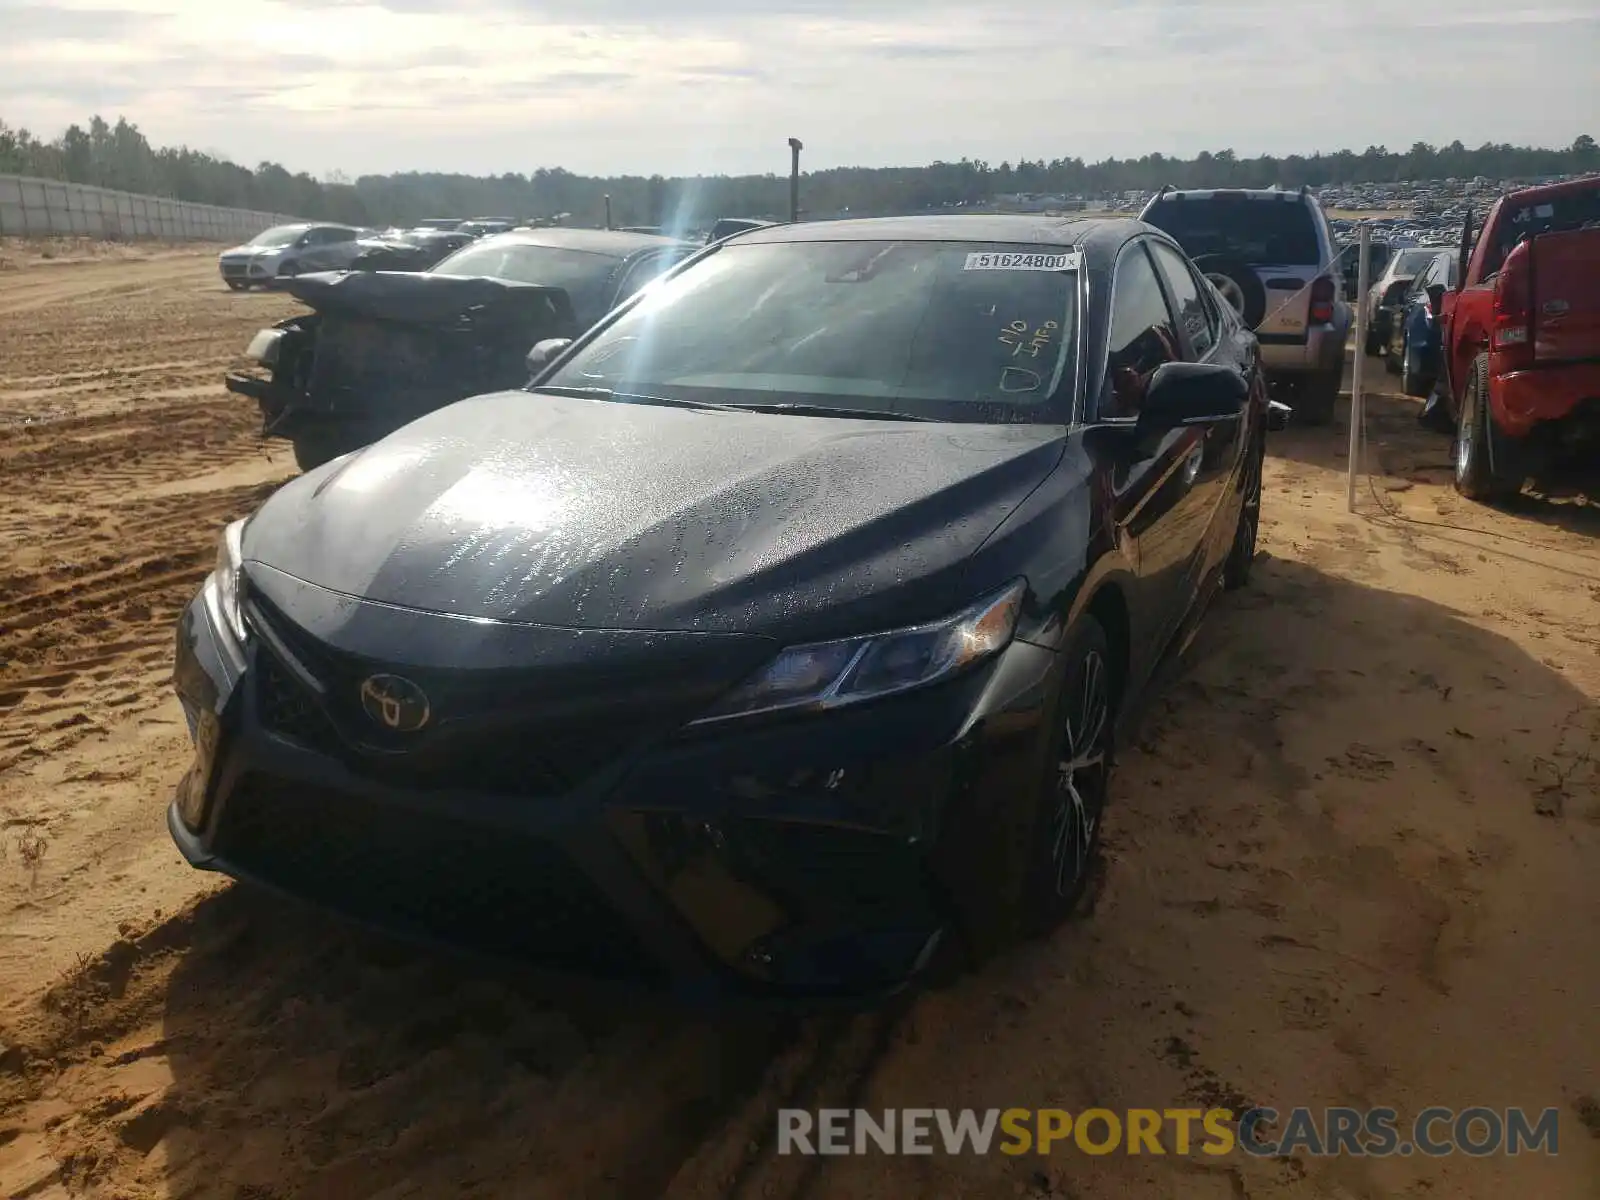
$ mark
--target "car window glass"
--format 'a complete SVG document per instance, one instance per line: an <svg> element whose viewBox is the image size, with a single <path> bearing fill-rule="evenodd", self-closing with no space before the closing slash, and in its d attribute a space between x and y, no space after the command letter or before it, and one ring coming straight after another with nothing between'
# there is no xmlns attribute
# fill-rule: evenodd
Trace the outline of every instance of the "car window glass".
<svg viewBox="0 0 1600 1200"><path fill-rule="evenodd" d="M1117 268L1113 290L1105 390L1102 401L1105 416L1126 417L1137 415L1152 374L1162 365L1181 357L1171 316L1151 262L1141 246L1136 245L1122 255Z"/></svg>
<svg viewBox="0 0 1600 1200"><path fill-rule="evenodd" d="M1426 250L1405 250L1398 253L1391 273L1397 276L1406 275L1415 275L1432 264L1437 252Z"/></svg>
<svg viewBox="0 0 1600 1200"><path fill-rule="evenodd" d="M730 404L813 403L958 421L1058 423L1072 397L1059 395L1075 341L1079 256L1065 246L954 241L805 240L726 244L701 262L653 288L544 382L553 386L603 387L618 392Z"/></svg>
<svg viewBox="0 0 1600 1200"><path fill-rule="evenodd" d="M635 264L621 288L616 298L618 304L630 297L663 273L672 265L674 260L667 255L659 254L642 260Z"/></svg>
<svg viewBox="0 0 1600 1200"><path fill-rule="evenodd" d="M1165 198L1151 205L1145 219L1171 236L1193 259L1205 254L1228 253L1254 264L1300 265L1320 264L1322 254L1317 222L1306 202L1275 198L1258 199L1225 193L1212 198Z"/></svg>
<svg viewBox="0 0 1600 1200"><path fill-rule="evenodd" d="M565 289L580 319L591 320L604 313L607 287L611 284L619 264L617 259L607 255L521 242L513 236L508 240L493 238L468 244L430 269L433 274L459 276L484 276Z"/></svg>
<svg viewBox="0 0 1600 1200"><path fill-rule="evenodd" d="M1187 333L1196 358L1204 358L1216 346L1217 334L1212 316L1202 302L1199 285L1187 261L1170 247L1153 241L1150 246L1170 287L1180 322Z"/></svg>

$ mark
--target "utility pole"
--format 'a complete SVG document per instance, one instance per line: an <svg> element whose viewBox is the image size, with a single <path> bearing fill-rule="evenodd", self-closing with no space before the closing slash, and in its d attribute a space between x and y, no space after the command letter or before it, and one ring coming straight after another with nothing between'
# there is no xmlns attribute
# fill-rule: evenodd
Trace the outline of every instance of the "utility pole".
<svg viewBox="0 0 1600 1200"><path fill-rule="evenodd" d="M799 204L800 154L803 148L803 144L799 139L792 137L787 140L791 151L790 196L790 223L798 222L799 214Z"/></svg>

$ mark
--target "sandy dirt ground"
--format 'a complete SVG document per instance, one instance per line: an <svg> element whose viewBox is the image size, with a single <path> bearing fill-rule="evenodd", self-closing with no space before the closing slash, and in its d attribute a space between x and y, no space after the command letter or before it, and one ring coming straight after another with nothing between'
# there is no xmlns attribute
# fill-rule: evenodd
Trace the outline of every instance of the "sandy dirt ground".
<svg viewBox="0 0 1600 1200"><path fill-rule="evenodd" d="M1422 432L1380 365L1370 364L1372 475L1353 517L1344 511L1344 424L1274 435L1254 586L1222 600L1121 762L1099 886L1079 919L945 990L858 1015L686 1014L643 1001L575 995L387 941L188 871L166 838L162 812L187 761L187 739L167 685L175 612L211 564L215 533L293 472L287 452L259 442L251 412L221 389L220 374L254 329L291 309L284 298L226 292L208 255L175 252L81 263L11 262L0 285L0 1197L520 1197L1169 1197L1202 1200L1600 1196L1600 717L1600 510L1583 496L1528 498L1504 514L1462 504L1448 487L1446 441ZM1560 1153L1556 1157L1276 1159L1086 1155L808 1159L774 1153L778 1107L1166 1107L1268 1104L1560 1108Z"/></svg>

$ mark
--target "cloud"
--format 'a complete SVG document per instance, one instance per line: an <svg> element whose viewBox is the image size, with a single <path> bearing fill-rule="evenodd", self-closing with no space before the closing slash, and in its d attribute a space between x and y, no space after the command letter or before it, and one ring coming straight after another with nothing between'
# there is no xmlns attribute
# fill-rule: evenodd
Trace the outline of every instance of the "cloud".
<svg viewBox="0 0 1600 1200"><path fill-rule="evenodd" d="M1490 0L1344 0L1336 6L1279 0L1069 0L1030 9L930 0L360 0L0 0L0 109L8 123L53 132L96 113L133 119L154 142L214 146L247 163L273 158L298 171L458 170L488 174L560 165L576 171L680 174L786 170L788 135L804 137L807 166L908 163L942 159L1181 154L1230 146L1243 155L1448 140L1568 144L1600 106L1600 73L1593 69L1600 15L1572 3L1502 7Z"/></svg>

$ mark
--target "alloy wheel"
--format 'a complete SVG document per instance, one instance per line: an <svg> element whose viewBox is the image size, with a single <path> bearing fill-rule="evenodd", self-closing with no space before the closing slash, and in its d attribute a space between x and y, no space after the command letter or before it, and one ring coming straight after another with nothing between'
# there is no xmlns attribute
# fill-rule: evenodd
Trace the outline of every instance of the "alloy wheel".
<svg viewBox="0 0 1600 1200"><path fill-rule="evenodd" d="M1458 481L1464 481L1469 478L1472 467L1472 456L1474 452L1474 429L1478 399L1475 386L1468 386L1462 399L1455 439L1455 476Z"/></svg>
<svg viewBox="0 0 1600 1200"><path fill-rule="evenodd" d="M1056 805L1050 826L1052 866L1057 897L1071 897L1081 885L1090 866L1090 856L1105 800L1108 771L1109 697L1106 660L1097 650L1085 655L1075 695L1069 698L1061 755L1057 768Z"/></svg>
<svg viewBox="0 0 1600 1200"><path fill-rule="evenodd" d="M1259 532L1259 523L1262 489L1262 455L1252 454L1244 501L1236 534L1236 548L1242 562L1249 562L1254 558Z"/></svg>

